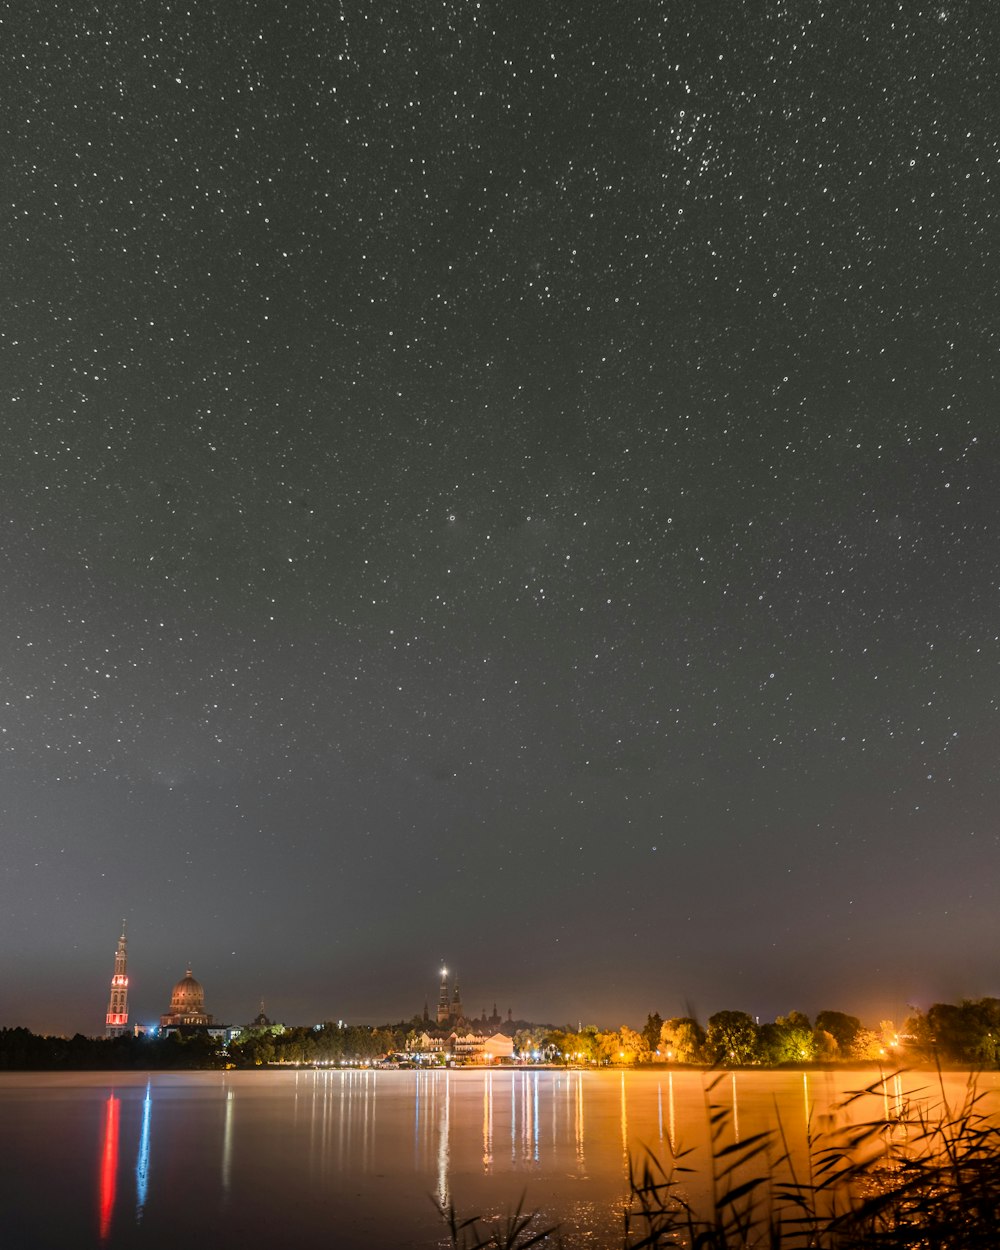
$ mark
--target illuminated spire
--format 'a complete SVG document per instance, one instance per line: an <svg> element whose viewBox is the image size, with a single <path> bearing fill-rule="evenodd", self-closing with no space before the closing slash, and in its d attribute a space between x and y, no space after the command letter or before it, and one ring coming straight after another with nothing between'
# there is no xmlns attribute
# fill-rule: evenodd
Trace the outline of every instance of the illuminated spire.
<svg viewBox="0 0 1000 1250"><path fill-rule="evenodd" d="M438 1006L437 1011L437 1024L445 1024L449 1021L451 1012L448 984L448 978L447 969L442 966Z"/></svg>
<svg viewBox="0 0 1000 1250"><path fill-rule="evenodd" d="M128 1031L128 1012L127 1001L128 991L127 958L126 923L123 918L122 930L117 946L106 1021L106 1037L117 1037Z"/></svg>

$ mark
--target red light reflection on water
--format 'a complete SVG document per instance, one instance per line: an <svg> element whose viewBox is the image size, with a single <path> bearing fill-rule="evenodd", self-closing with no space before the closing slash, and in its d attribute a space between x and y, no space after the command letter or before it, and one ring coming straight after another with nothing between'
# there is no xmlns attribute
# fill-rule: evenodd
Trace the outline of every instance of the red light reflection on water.
<svg viewBox="0 0 1000 1250"><path fill-rule="evenodd" d="M118 1165L119 1101L112 1093L106 1103L102 1149L102 1157L99 1180L99 1224L100 1240L105 1241L109 1235L115 1198L117 1165Z"/></svg>

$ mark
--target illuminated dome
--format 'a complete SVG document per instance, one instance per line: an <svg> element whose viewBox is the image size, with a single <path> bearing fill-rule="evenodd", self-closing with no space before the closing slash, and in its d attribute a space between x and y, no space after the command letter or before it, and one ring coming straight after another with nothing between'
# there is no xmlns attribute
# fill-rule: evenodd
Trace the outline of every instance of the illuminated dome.
<svg viewBox="0 0 1000 1250"><path fill-rule="evenodd" d="M161 1019L161 1027L168 1027L172 1025L212 1025L212 1017L205 1012L205 995L203 987L193 976L190 967L183 978L174 985L169 1010Z"/></svg>

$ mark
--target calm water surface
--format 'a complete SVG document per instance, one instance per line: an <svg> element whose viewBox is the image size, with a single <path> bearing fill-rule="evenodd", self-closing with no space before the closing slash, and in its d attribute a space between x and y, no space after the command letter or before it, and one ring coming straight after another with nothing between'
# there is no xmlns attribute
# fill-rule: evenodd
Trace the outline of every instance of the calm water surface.
<svg viewBox="0 0 1000 1250"><path fill-rule="evenodd" d="M688 1071L569 1072L506 1070L433 1071L319 1071L177 1074L0 1074L0 1246L45 1250L49 1247L164 1248L195 1238L216 1250L239 1250L259 1241L288 1245L300 1239L341 1249L442 1245L442 1226L431 1201L454 1202L460 1214L503 1215L526 1193L526 1206L561 1224L568 1246L620 1246L629 1154L692 1148L696 1167L707 1158L706 1076ZM709 1098L730 1110L729 1134L743 1137L781 1122L793 1150L803 1150L810 1117L814 1132L845 1094L878 1079L878 1073L748 1072L722 1077ZM935 1075L911 1073L888 1078L855 1118L897 1113L906 1100L938 1104L942 1095ZM996 1074L980 1078L993 1107L1000 1106ZM947 1076L949 1095L959 1101L966 1079L958 1074ZM706 1181L696 1174L685 1191L697 1203Z"/></svg>

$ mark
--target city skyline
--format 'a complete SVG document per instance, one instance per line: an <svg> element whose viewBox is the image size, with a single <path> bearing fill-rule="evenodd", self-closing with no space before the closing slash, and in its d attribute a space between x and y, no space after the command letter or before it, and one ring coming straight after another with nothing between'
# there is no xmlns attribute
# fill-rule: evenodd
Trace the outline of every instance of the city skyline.
<svg viewBox="0 0 1000 1250"><path fill-rule="evenodd" d="M845 1009L872 1021L937 1001L997 994L998 718L997 162L992 13L953 3L734 5L725 23L693 0L632 5L383 4L213 0L187 10L36 5L10 15L1 52L9 162L0 313L0 397L4 413L0 748L0 1022L53 1031L100 1031L117 917L129 917L130 1010L162 1013L164 991L191 965L221 1020L248 1014L262 996L288 1019L386 1020L411 1003L443 951L459 955L463 994L558 1021L630 1021L660 1014Z"/></svg>
<svg viewBox="0 0 1000 1250"><path fill-rule="evenodd" d="M425 992L422 1006L408 1012L405 1007L376 1018L358 1018L341 1004L336 1010L314 1013L306 1019L281 1018L281 1023L293 1026L326 1024L339 1018L346 1023L379 1026L423 1018L431 1029L448 1028L457 1020L531 1021L536 1025L574 1028L574 1016L556 1016L543 1010L533 1016L515 1012L511 1005L498 1015L497 1001L478 1010L460 994L460 979L453 966L441 961L437 969L437 1000ZM900 1024L911 1012L924 1009L931 1004L891 1004L887 999L869 1004L868 1012L857 1010L857 1004L844 1001L816 1008L817 997L806 997L796 1005L765 1013L717 1002L700 1011L690 998L681 1004L675 995L666 995L671 1005L656 1004L630 1017L588 1017L586 1024L605 1029L625 1025L638 1028L645 1016L660 1014L664 1019L689 1016L703 1023L718 1010L745 1011L759 1022L806 1007L805 1015L815 1016L825 1010L840 1010L861 1016L866 1027L874 1027L890 1020ZM109 1037L138 1030L155 1032L167 1017L158 1009L149 1009L146 995L139 1010L132 1012L129 998L130 976L126 975L126 919L116 947L110 994L104 1030ZM171 982L171 990L164 990L163 1003L170 999L169 1013L176 1010L178 990L190 997L187 985L194 972L189 960L183 978ZM278 1010L262 993L256 1004L258 1011L265 1014ZM198 977L193 978L198 998L197 1010L204 1011L204 989ZM227 1026L247 1024L238 1010L226 1016ZM35 1033L66 1033L66 1029L30 1026ZM298 1001L298 991L286 986L285 1000ZM24 1021L0 1021L0 1027L24 1026ZM528 985L528 1001L541 1001ZM578 1013L576 1027L582 1027L585 1019ZM70 1029L90 1036L88 1028Z"/></svg>

